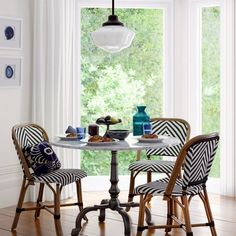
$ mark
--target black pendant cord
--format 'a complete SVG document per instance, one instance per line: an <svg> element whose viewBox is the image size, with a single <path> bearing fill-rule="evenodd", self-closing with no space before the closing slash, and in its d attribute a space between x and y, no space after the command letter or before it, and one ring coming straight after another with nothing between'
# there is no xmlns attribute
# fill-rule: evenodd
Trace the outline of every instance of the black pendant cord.
<svg viewBox="0 0 236 236"><path fill-rule="evenodd" d="M112 15L114 15L114 8L115 8L114 4L114 0L112 0Z"/></svg>
<svg viewBox="0 0 236 236"><path fill-rule="evenodd" d="M115 7L114 0L112 0L112 14L108 16L108 21L105 22L101 25L104 26L115 26L113 25L119 26L123 26L125 25L121 22L119 20L117 15L115 15Z"/></svg>

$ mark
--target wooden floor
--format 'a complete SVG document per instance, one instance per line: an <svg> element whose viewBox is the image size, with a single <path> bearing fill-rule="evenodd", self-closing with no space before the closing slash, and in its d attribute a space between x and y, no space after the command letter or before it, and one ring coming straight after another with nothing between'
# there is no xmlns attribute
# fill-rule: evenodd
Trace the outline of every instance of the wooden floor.
<svg viewBox="0 0 236 236"><path fill-rule="evenodd" d="M2 209L0 209L0 236L7 236L11 235L18 236L54 236L55 234L53 217L48 213L43 210L40 219L35 221L33 212L23 212L21 215L16 232L11 233L10 229L13 219L15 208L14 206ZM211 206L215 221L218 236L232 236L236 235L236 199L217 195L210 195ZM98 218L98 212L92 212L87 214L89 219L88 223L84 223L83 228L80 235L87 236L123 236L123 223L119 214L110 210L107 210L107 215L105 223L98 223L97 216ZM74 225L75 219L78 211L77 207L68 207L66 208L62 208L62 212L61 217L64 234L65 236L69 236ZM152 208L151 209L154 223L155 222L165 223L165 202L160 199L162 198L156 198L152 202ZM191 215L192 223L197 222L200 220L205 220L205 214L200 200L193 198L191 205ZM100 202L100 199L108 198L108 194L101 192L84 192L83 198L85 206ZM163 229L145 231L141 234L144 236L164 236L162 235L171 236L182 236L187 234L181 229L173 229L170 234L165 234ZM134 208L130 211L130 215L132 223L132 236L136 234L138 212L138 208ZM206 236L211 235L208 227L202 228L194 228L193 230L194 236ZM120 199L124 201L126 200L127 192L123 192L120 195Z"/></svg>

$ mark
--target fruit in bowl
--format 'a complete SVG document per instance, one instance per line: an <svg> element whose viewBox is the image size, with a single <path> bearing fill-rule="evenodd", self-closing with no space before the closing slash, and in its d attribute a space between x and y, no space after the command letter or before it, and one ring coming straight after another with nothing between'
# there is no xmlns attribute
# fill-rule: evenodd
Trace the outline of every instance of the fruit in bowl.
<svg viewBox="0 0 236 236"><path fill-rule="evenodd" d="M124 130L120 129L115 129L117 130L107 130L106 135L110 137L115 139L124 140L129 135L130 131L128 130L122 129Z"/></svg>
<svg viewBox="0 0 236 236"><path fill-rule="evenodd" d="M122 121L122 120L115 117L113 117L109 115L106 115L108 116L98 118L96 121L97 124L100 125L113 125L119 123L123 122Z"/></svg>

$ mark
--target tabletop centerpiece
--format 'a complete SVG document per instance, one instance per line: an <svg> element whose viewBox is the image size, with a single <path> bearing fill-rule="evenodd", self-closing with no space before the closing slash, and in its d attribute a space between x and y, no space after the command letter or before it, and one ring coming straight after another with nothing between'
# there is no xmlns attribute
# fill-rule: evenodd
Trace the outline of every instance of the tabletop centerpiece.
<svg viewBox="0 0 236 236"><path fill-rule="evenodd" d="M122 122L123 121L119 118L116 118L109 115L106 115L108 116L98 118L96 121L96 124L101 125L105 125L106 127L106 131L104 135L104 137L108 137L116 139L123 140L128 136L129 132L129 130L122 130L120 129L110 130L110 126L113 125L115 125Z"/></svg>

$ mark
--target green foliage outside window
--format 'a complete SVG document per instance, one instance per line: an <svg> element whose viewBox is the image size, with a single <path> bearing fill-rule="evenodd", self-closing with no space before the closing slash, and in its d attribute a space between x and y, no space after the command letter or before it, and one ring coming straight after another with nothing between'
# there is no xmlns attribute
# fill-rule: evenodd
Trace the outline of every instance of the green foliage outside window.
<svg viewBox="0 0 236 236"><path fill-rule="evenodd" d="M134 30L136 34L131 47L119 53L114 54L110 54L97 48L92 41L90 33L100 27L110 13L110 9L88 8L81 9L81 48L82 104L81 102L82 125L85 126L95 122L98 117L105 115L112 115L122 119L122 123L114 127L132 129L132 117L136 110L136 105L145 104L147 113L152 117L162 116L163 102L163 10L159 9L117 9L116 13L121 21L129 28ZM220 11L219 7L202 8L202 132L207 133L220 130L220 40ZM82 151L81 167L91 175L107 175L109 172L110 160L110 152L96 152ZM127 167L135 158L135 153L125 152L119 152L119 170L120 174L128 174ZM220 159L218 151L210 176L219 177L219 171ZM103 126L99 128L104 132Z"/></svg>
<svg viewBox="0 0 236 236"><path fill-rule="evenodd" d="M219 132L220 130L220 7L208 7L202 9L202 133L208 133L216 131ZM218 149L215 160L214 160L212 169L211 176L218 177L220 176L220 162L219 149Z"/></svg>
<svg viewBox="0 0 236 236"><path fill-rule="evenodd" d="M152 117L162 116L163 104L163 10L157 9L117 9L116 13L119 17L120 21L124 23L126 27L134 30L136 34L133 42L130 48L126 49L119 53L111 54L103 51L95 46L91 38L91 32L100 27L110 13L110 9L85 8L81 10L81 73L82 77L81 112L82 116L81 119L83 126L94 123L99 116L111 115L122 119L122 123L115 126L114 128L119 128L132 129L132 117L136 111L136 106L144 103L147 107L146 111ZM106 175L109 173L110 157L110 152L96 152L82 151L82 159L81 167L87 171L89 175ZM135 160L135 152L124 152L118 152L119 158L119 170L120 174L128 174L128 167L129 163ZM99 128L104 132L103 126Z"/></svg>

